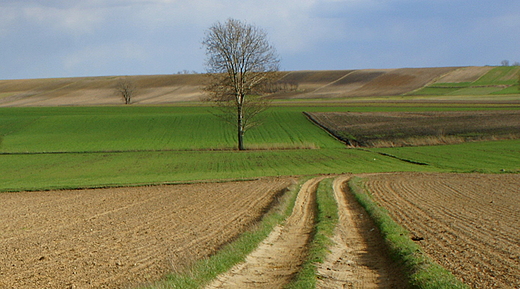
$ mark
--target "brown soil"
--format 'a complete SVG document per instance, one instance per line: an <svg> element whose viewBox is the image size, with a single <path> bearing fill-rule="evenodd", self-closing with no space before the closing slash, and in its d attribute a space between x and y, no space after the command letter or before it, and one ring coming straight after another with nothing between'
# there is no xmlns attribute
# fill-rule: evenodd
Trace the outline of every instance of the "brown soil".
<svg viewBox="0 0 520 289"><path fill-rule="evenodd" d="M324 262L318 266L318 281L317 288L408 288L407 281L397 265L390 259L385 245L376 226L348 189L347 182L350 176L343 176L335 179L334 184L334 192L338 207L339 222L333 238L334 246L330 248L330 253Z"/></svg>
<svg viewBox="0 0 520 289"><path fill-rule="evenodd" d="M0 193L0 221L0 288L119 288L155 280L176 267L187 259L196 260L207 256L235 237L261 216L279 192L294 182L291 178L267 178L254 181L231 183L220 183L86 190L8 193Z"/></svg>
<svg viewBox="0 0 520 289"><path fill-rule="evenodd" d="M434 81L443 75L458 68L453 67L442 67L438 68L405 68L393 70L371 80L360 88L351 92L346 96L354 96L358 97L371 96L388 96L399 95L407 93L423 87Z"/></svg>
<svg viewBox="0 0 520 289"><path fill-rule="evenodd" d="M345 97L350 96L350 93L362 87L374 79L389 72L394 70L372 70L368 69L366 70L358 70L352 71L337 79L319 87L315 89L315 90L304 95L300 95L297 97L302 98L308 97L315 98L323 98L334 97L332 98Z"/></svg>
<svg viewBox="0 0 520 289"><path fill-rule="evenodd" d="M402 95L416 90L437 81L450 82L472 80L483 74L489 67L443 67L439 68L368 69L356 70L312 71L302 71L284 72L280 82L297 88L275 93L269 97L279 99L327 99L334 98L346 101L356 101L357 97L373 97ZM123 105L122 99L114 93L118 77L112 76L104 77L89 77L42 79L8 80L0 80L0 107L9 106L51 106L74 105ZM208 79L202 74L191 75L157 75L129 76L131 80L135 82L138 89L132 99L132 103L148 105L176 103L186 101L199 101L205 96L201 88Z"/></svg>
<svg viewBox="0 0 520 289"><path fill-rule="evenodd" d="M153 281L184 264L208 256L242 232L262 216L279 192L294 182L293 178L268 178L247 182L65 191L6 193L0 194L2 206L0 232L0 288L120 288ZM517 222L520 217L520 175L392 173L365 175L367 186L378 203L388 209L392 217L406 228L432 258L473 288L520 288L520 229ZM338 205L340 221L333 239L335 243L325 263L319 267L319 288L405 288L404 278L388 258L376 227L343 186L349 175L338 178L333 185ZM209 288L282 288L298 271L307 253L307 245L313 229L316 187L322 178L315 178L304 184L299 192L293 212L283 225L276 228L264 242L244 262L218 278Z"/></svg>
<svg viewBox="0 0 520 289"><path fill-rule="evenodd" d="M237 265L228 272L221 275L205 289L228 288L264 288L268 289L283 288L298 271L305 258L307 251L307 245L314 227L316 189L322 178L315 178L306 182L299 191L292 214L288 217L283 226L276 227L268 237L260 244L258 248L249 255L244 262Z"/></svg>
<svg viewBox="0 0 520 289"><path fill-rule="evenodd" d="M520 137L520 114L516 111L510 110L506 111L455 111L433 112L365 112L361 113L355 112L345 112L307 113L311 119L340 139L354 146L381 147L445 144L477 140L512 139Z"/></svg>
<svg viewBox="0 0 520 289"><path fill-rule="evenodd" d="M473 288L520 288L520 229L519 225L520 215L520 175L452 174L395 173L397 174L380 174L367 177L366 184L378 203L388 209L392 217L419 239L419 243L430 256L437 262Z"/></svg>
<svg viewBox="0 0 520 289"><path fill-rule="evenodd" d="M119 105L123 103L120 97L114 91L119 77L79 77L77 78L39 79L13 80L0 80L0 100L0 106L50 106L73 105ZM129 77L136 85L138 89L132 99L132 103L139 104L158 104L173 103L181 101L199 101L204 94L200 88L206 80L203 74L194 74L192 75L156 75L134 76Z"/></svg>

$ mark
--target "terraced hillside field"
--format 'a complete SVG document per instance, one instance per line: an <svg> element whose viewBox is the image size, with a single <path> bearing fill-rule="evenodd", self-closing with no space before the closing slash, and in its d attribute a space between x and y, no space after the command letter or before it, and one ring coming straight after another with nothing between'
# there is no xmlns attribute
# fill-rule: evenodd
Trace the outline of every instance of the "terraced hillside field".
<svg viewBox="0 0 520 289"><path fill-rule="evenodd" d="M156 280L186 261L195 261L215 252L219 248L245 230L263 214L279 193L292 184L293 178L272 178L233 183L217 183L85 190L6 193L0 194L0 221L0 288L123 288L127 286Z"/></svg>
<svg viewBox="0 0 520 289"><path fill-rule="evenodd" d="M367 175L365 182L367 187L377 202L388 210L393 218L407 229L428 254L437 262L473 288L520 288L520 228L518 220L520 219L520 175L516 174L491 175L479 174L431 174L409 173Z"/></svg>

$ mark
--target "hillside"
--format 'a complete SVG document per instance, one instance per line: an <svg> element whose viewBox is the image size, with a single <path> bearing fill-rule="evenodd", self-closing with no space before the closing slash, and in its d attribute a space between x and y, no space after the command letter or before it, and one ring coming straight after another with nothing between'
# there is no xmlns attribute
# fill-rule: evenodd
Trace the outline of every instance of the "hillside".
<svg viewBox="0 0 520 289"><path fill-rule="evenodd" d="M366 69L358 70L315 71L300 71L284 72L280 81L284 89L270 96L274 99L329 99L346 100L358 98L407 95L443 95L457 88L465 88L456 95L460 95L467 91L470 95L474 90L470 84L476 82L479 94L488 91L498 95L501 89L507 89L511 92L516 93L511 87L519 69L512 68L505 74L499 71L500 67L442 67L437 68ZM105 77L89 77L13 80L0 80L0 106L54 106L117 105L122 104L122 100L113 92L119 77L113 75ZM163 75L129 76L139 89L132 102L136 104L150 105L176 103L190 101L199 101L203 95L201 89L206 77L200 73L191 75ZM494 85L495 79L499 85Z"/></svg>

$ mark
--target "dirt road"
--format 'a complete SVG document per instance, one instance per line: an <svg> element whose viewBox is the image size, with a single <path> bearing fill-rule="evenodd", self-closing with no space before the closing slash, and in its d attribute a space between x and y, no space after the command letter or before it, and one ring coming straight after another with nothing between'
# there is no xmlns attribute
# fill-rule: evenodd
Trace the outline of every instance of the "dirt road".
<svg viewBox="0 0 520 289"><path fill-rule="evenodd" d="M322 178L315 178L308 181L301 187L292 213L287 219L284 225L276 227L270 235L260 244L258 248L249 255L244 262L234 267L228 272L221 275L205 289L228 288L268 288L270 289L281 288L297 273L307 254L307 244L313 230L315 214L315 204L316 190L319 183Z"/></svg>
<svg viewBox="0 0 520 289"><path fill-rule="evenodd" d="M375 226L349 192L345 190L344 184L350 176L344 176L336 179L334 183L334 192L339 208L339 222L334 238L336 245L332 248L326 262L320 265L318 288L406 288L406 280L387 255L384 245ZM205 289L230 288L281 288L292 279L303 262L308 250L308 245L313 229L316 207L315 198L317 186L324 177L311 179L303 185L298 195L293 212L284 225L277 227L245 261L219 277Z"/></svg>
<svg viewBox="0 0 520 289"><path fill-rule="evenodd" d="M335 244L331 249L324 263L320 264L318 268L318 288L407 288L406 279L396 264L392 261L387 252L385 245L376 226L348 189L346 183L351 176L346 175L336 178L333 184L335 198L338 205L339 221L333 239Z"/></svg>

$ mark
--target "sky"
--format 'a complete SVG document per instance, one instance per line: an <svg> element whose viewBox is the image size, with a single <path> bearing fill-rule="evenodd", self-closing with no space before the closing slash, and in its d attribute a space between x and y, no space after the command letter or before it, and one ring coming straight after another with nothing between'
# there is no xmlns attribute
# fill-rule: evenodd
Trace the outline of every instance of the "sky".
<svg viewBox="0 0 520 289"><path fill-rule="evenodd" d="M88 76L172 74L184 71L205 72L205 51L201 43L208 28L218 21L223 22L230 18L238 19L263 29L280 57L280 70L331 70L385 68L500 65L503 60L520 63L520 1L516 0L39 0L0 0L0 79L46 78Z"/></svg>

